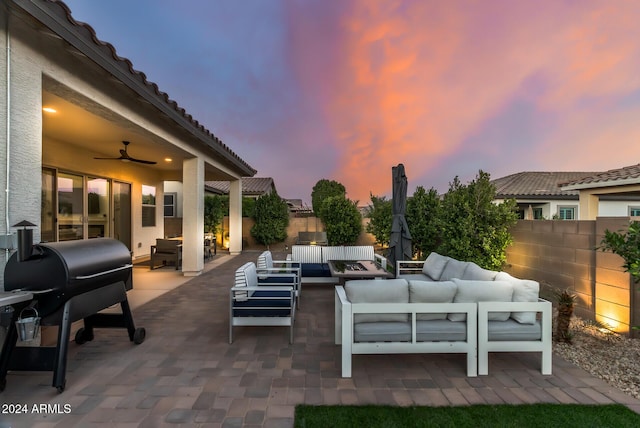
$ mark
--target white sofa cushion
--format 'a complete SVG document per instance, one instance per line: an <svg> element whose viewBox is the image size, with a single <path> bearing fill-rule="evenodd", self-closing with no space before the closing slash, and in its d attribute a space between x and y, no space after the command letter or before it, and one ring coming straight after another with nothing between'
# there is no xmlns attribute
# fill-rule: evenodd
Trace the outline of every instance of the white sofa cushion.
<svg viewBox="0 0 640 428"><path fill-rule="evenodd" d="M470 262L459 261L455 259L449 258L449 260L439 279L441 281L448 281L454 278L463 279L466 268L469 266Z"/></svg>
<svg viewBox="0 0 640 428"><path fill-rule="evenodd" d="M461 279L468 280L472 280L493 281L498 273L498 272L485 269L473 262L469 262L467 266Z"/></svg>
<svg viewBox="0 0 640 428"><path fill-rule="evenodd" d="M434 252L432 252L427 258L424 263L422 272L429 277L432 281L439 281L440 277L448 262L451 259Z"/></svg>
<svg viewBox="0 0 640 428"><path fill-rule="evenodd" d="M346 281L344 288L348 299L352 304L361 303L409 303L409 287L407 281L403 279L389 279L387 280L356 280ZM354 314L354 323L387 321L394 322L406 322L408 319L408 314L386 313Z"/></svg>
<svg viewBox="0 0 640 428"><path fill-rule="evenodd" d="M457 285L457 291L454 297L454 303L476 303L481 301L502 302L512 302L513 286L509 281L486 281L464 280L456 278L452 280ZM511 312L491 312L488 318L490 320L505 321L510 318ZM462 321L466 319L466 314L454 313L450 313L447 318L452 321Z"/></svg>
<svg viewBox="0 0 640 428"><path fill-rule="evenodd" d="M495 281L506 281L511 283L514 289L512 299L513 302L537 302L539 295L539 283L536 281L519 279L512 276L506 272L499 272L496 276ZM518 322L524 324L534 324L536 320L536 312L512 312L510 317Z"/></svg>
<svg viewBox="0 0 640 428"><path fill-rule="evenodd" d="M455 282L450 281L439 281L435 282L429 281L423 281L409 280L409 303L452 303L457 289ZM416 319L420 321L443 319L447 318L447 313L436 313L434 314L417 314Z"/></svg>

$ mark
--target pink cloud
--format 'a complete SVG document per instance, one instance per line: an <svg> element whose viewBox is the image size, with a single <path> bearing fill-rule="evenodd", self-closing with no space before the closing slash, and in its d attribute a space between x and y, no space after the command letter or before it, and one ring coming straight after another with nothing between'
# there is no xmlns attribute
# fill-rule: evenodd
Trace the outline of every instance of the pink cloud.
<svg viewBox="0 0 640 428"><path fill-rule="evenodd" d="M637 137L638 132L628 112L617 113L587 106L595 99L610 103L639 89L640 47L640 28L632 18L640 15L640 3L574 2L464 2L465 7L459 2L373 2L361 0L351 2L336 15L324 18L331 21L330 43L309 35L308 20L299 22L293 37L303 34L304 43L298 43L292 57L299 70L298 75L303 88L322 102L326 124L334 138L329 142L339 151L331 177L345 184L350 197L367 203L369 194L388 194L391 188L391 167L400 162L404 163L409 177L422 176L446 157L456 153L467 139L474 135L489 121L498 116L516 99L521 98L541 112L556 117L554 129L540 129L536 143L545 148L561 146L565 148L545 152L565 156L572 152L574 169L592 169L590 156L578 148L587 146L598 152L602 141L615 139L620 147ZM551 167L559 168L558 162L544 160ZM469 171L452 171L450 178ZM539 83L534 87L528 87L533 77Z"/></svg>

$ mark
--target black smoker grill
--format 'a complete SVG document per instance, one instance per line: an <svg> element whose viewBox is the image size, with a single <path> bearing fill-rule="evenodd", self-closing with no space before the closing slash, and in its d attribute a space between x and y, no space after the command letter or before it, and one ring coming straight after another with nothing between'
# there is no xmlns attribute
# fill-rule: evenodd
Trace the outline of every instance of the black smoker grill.
<svg viewBox="0 0 640 428"><path fill-rule="evenodd" d="M145 336L144 328L135 328L127 298L126 292L132 288L132 269L131 256L127 247L119 241L107 238L37 244L32 246L30 251L21 248L12 255L5 268L4 285L6 291L21 289L33 292L34 300L31 304L37 308L43 326L59 326L57 347L16 347L18 335L14 322L10 325L0 359L0 391L5 390L7 370L54 371L52 385L61 393L64 389L68 346L72 322L84 319L84 328L80 328L75 336L76 343L80 344L93 340L93 327L106 327L127 328L130 340L137 344L143 343ZM122 314L97 313L117 303L121 306Z"/></svg>

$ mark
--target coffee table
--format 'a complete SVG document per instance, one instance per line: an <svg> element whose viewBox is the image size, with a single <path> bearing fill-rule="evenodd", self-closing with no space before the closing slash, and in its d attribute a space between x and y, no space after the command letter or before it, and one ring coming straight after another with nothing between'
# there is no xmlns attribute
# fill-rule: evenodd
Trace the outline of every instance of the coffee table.
<svg viewBox="0 0 640 428"><path fill-rule="evenodd" d="M336 260L330 260L328 263L332 277L337 277L342 285L346 280L365 279L376 279L393 278L392 274L384 269L374 262L369 260L350 261Z"/></svg>

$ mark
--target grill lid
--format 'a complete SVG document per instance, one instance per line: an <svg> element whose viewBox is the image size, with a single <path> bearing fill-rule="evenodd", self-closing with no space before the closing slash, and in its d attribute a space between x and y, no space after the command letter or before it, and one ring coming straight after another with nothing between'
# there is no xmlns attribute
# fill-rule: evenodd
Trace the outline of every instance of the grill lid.
<svg viewBox="0 0 640 428"><path fill-rule="evenodd" d="M120 241L109 238L94 238L96 239L35 244L31 256L26 260L20 262L15 252L5 267L5 290L22 289L33 291L52 289L54 293L65 293L66 298L119 281L128 283L130 289L131 271L131 255L127 247Z"/></svg>

